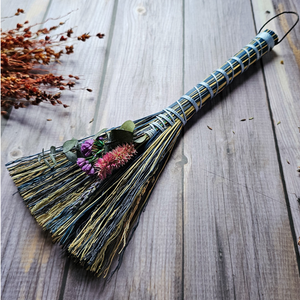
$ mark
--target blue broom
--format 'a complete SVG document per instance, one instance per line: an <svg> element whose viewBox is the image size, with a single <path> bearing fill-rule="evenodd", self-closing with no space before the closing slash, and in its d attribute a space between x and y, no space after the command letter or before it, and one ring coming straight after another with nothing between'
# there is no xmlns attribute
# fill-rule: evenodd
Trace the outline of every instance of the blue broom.
<svg viewBox="0 0 300 300"><path fill-rule="evenodd" d="M127 121L119 127L102 130L94 136L79 140L73 139L65 142L62 147L51 147L49 150L5 164L20 193L31 213L42 228L50 232L54 241L59 243L76 261L97 275L107 276L114 257L118 254L122 257L136 227L142 212L155 185L169 158L184 125L206 102L214 97L232 82L234 78L248 70L248 68L267 53L282 40L278 41L278 37L271 29L258 33L255 38L205 79L164 110L135 121ZM298 18L292 29L300 18L295 12L283 12L296 14Z"/></svg>

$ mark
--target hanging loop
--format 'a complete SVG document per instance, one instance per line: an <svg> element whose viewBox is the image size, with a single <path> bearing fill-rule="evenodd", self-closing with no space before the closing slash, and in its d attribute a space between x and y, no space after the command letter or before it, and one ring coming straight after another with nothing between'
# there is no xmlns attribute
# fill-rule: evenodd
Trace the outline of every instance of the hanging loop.
<svg viewBox="0 0 300 300"><path fill-rule="evenodd" d="M290 11L285 11L283 12L282 12L276 15L270 19L265 23L263 25L260 29L258 33L260 33L264 26L270 22L272 20L283 14L293 14L297 16L297 19L293 26L288 30L288 32L275 44L279 44L290 32L296 25L299 21L299 16L296 12Z"/></svg>

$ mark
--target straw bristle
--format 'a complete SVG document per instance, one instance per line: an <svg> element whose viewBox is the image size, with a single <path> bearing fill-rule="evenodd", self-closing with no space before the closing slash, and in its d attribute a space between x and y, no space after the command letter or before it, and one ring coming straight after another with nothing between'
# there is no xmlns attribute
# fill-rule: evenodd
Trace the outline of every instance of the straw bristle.
<svg viewBox="0 0 300 300"><path fill-rule="evenodd" d="M21 159L8 165L8 170L31 213L42 228L50 232L54 241L60 243L72 257L87 269L99 275L106 276L114 257L125 250L135 226L151 192L171 153L182 127L181 122L177 122L172 126L168 127L164 132L158 133L142 145L138 150L138 154L132 157L129 161L103 180L99 180L97 176L89 176L80 169L76 163L70 162L60 148L56 150L56 164L51 167L44 160L50 160L50 153L45 153L42 161L37 155ZM148 118L145 124L143 120L135 121L141 130L148 124ZM136 150L130 149L132 154Z"/></svg>

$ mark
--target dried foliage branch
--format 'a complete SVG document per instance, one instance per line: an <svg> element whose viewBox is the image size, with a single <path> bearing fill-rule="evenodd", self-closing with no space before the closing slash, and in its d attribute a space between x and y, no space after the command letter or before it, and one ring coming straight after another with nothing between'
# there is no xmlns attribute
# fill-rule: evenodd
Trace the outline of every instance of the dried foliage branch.
<svg viewBox="0 0 300 300"><path fill-rule="evenodd" d="M53 35L49 35L65 23L61 21L57 26L47 27L34 31L32 28L37 25L42 25L50 19L44 22L32 25L26 25L30 22L18 23L14 29L1 32L1 114L5 115L10 107L18 108L25 107L29 104L37 105L42 102L49 101L52 105L61 104L65 107L69 107L59 100L62 90L67 88L71 89L79 78L78 76L69 75L66 79L63 75L55 75L49 72L46 66L54 62L58 62L62 54L72 54L75 46L66 44L66 42L77 40L84 42L92 36L86 33L79 36L73 36L73 29L71 28L66 31ZM15 15L24 14L24 10L18 9ZM103 38L104 34L98 33L93 37ZM49 88L53 88L57 90L56 92L48 92ZM90 92L92 89L86 89Z"/></svg>

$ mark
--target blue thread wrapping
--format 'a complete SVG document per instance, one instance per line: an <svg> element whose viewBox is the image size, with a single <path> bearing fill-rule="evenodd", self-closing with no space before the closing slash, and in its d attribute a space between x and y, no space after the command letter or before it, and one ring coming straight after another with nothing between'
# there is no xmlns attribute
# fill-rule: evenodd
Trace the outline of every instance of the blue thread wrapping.
<svg viewBox="0 0 300 300"><path fill-rule="evenodd" d="M232 82L235 77L242 73L250 67L250 65L259 59L274 47L278 40L277 36L273 31L266 29L265 31L258 34L254 39L231 58L221 67L217 69L203 81L197 85L178 100L172 104L161 113L164 117L166 124L164 125L171 125L177 117L183 125L201 108L205 101L209 100L222 91L226 86ZM156 127L163 127L161 126L156 126L157 120L152 123L151 130L152 130ZM144 133L148 133L147 129Z"/></svg>

